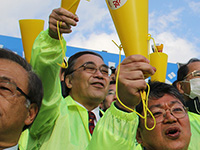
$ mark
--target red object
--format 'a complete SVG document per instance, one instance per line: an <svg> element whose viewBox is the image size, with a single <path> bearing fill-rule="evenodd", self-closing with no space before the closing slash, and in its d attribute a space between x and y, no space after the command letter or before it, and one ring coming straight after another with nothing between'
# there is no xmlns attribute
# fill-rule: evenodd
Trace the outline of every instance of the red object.
<svg viewBox="0 0 200 150"><path fill-rule="evenodd" d="M95 114L93 112L89 111L88 110L89 118L89 130L92 136L92 134L95 126L94 122L95 118Z"/></svg>

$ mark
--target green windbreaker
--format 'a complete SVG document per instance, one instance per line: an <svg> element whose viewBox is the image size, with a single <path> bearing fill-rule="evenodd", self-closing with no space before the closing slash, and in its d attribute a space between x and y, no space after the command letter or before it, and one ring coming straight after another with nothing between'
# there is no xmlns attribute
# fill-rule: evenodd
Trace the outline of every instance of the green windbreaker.
<svg viewBox="0 0 200 150"><path fill-rule="evenodd" d="M189 120L190 120L191 132L192 133L190 142L188 150L196 150L200 149L200 115L190 112L188 112Z"/></svg>
<svg viewBox="0 0 200 150"><path fill-rule="evenodd" d="M114 103L112 103L110 108L106 111L104 115L99 121L96 126L94 130L92 139L88 147L87 146L87 150L136 150L134 149L140 150L136 148L136 133L138 125L138 118L137 114L133 112L131 113L127 113L117 109L114 105Z"/></svg>
<svg viewBox="0 0 200 150"><path fill-rule="evenodd" d="M109 149L118 150L138 150L142 149L140 145L136 145L135 139L138 122L138 116L134 113L128 113L120 111L112 104L103 117L97 124L94 131L92 141L88 128L88 117L87 110L79 105L69 96L64 99L61 94L61 88L59 76L60 67L57 63L62 64L62 49L58 40L55 40L48 36L48 30L42 32L35 41L32 53L31 64L36 72L42 80L44 88L44 97L41 109L30 130L26 131L23 133L19 143L20 147L26 150L83 150L89 145L88 150L105 150ZM197 150L200 146L200 115L188 112L190 121L192 135L189 150ZM63 45L66 45L64 39L62 39Z"/></svg>
<svg viewBox="0 0 200 150"><path fill-rule="evenodd" d="M136 133L138 122L138 121L137 117L135 113L130 113L123 112L119 110L112 104L110 108L106 112L101 120L100 120L95 128L92 139L90 143L87 148L87 150L111 150L109 149L116 150L141 150L143 149L141 145L139 144L135 144L137 143L135 137L136 137ZM189 120L190 120L191 132L192 134L188 150L196 150L200 149L200 115L190 112L188 112Z"/></svg>
<svg viewBox="0 0 200 150"><path fill-rule="evenodd" d="M91 139L91 136L88 127L88 115L87 110L79 105L69 96L64 99L62 96L61 91L60 79L59 77L60 67L57 63L62 64L62 49L59 40L52 39L48 34L48 30L42 31L35 41L32 52L31 60L31 64L34 69L41 79L43 84L44 90L44 96L41 108L39 113L36 119L30 129L27 133L23 134L20 140L20 146L23 146L24 149L31 150L81 150L85 149ZM66 43L62 38L63 44L65 47Z"/></svg>

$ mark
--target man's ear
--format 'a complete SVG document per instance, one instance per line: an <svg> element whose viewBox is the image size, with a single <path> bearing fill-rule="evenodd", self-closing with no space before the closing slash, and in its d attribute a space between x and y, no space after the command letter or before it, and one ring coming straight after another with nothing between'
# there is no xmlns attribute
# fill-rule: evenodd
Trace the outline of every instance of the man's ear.
<svg viewBox="0 0 200 150"><path fill-rule="evenodd" d="M71 75L67 75L65 79L65 83L67 88L71 89L72 87L72 76Z"/></svg>
<svg viewBox="0 0 200 150"><path fill-rule="evenodd" d="M178 81L176 84L176 86L179 92L182 94L184 93L183 86L181 82L182 81Z"/></svg>
<svg viewBox="0 0 200 150"><path fill-rule="evenodd" d="M138 127L136 135L137 142L142 145L143 141L142 140L141 133L139 127Z"/></svg>
<svg viewBox="0 0 200 150"><path fill-rule="evenodd" d="M33 104L30 104L29 109L28 107L29 111L27 117L25 121L25 125L29 125L32 124L38 112L38 107L35 103L31 103Z"/></svg>

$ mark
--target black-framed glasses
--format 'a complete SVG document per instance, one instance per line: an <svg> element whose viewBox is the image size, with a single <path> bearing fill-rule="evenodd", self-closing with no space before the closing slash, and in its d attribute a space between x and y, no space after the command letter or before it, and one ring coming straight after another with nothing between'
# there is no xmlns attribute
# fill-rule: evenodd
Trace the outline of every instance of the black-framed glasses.
<svg viewBox="0 0 200 150"><path fill-rule="evenodd" d="M27 100L29 100L29 96L26 94L14 83L4 79L5 78L0 77L0 95L4 97L5 99L9 100L13 98L13 97L17 95L17 91L19 91L22 95L26 97Z"/></svg>
<svg viewBox="0 0 200 150"><path fill-rule="evenodd" d="M72 70L70 74L76 71L81 68L84 68L82 69L89 73L94 74L97 72L98 69L104 77L105 75L106 77L110 75L108 74L112 71L111 70L108 66L104 64L102 65L98 68L97 67L94 63L95 62L87 62L85 63L76 69Z"/></svg>
<svg viewBox="0 0 200 150"><path fill-rule="evenodd" d="M188 76L192 75L194 77L198 77L196 76L200 77L200 70L194 70L194 71L186 75L183 80L185 80Z"/></svg>
<svg viewBox="0 0 200 150"><path fill-rule="evenodd" d="M164 109L157 107L150 109L154 117L155 117L156 123L159 123L163 121L166 116L166 111L169 110L170 114L174 116L175 118L180 119L185 117L187 113L187 108L185 106L178 104L173 105L171 108L167 109ZM149 114L147 114L148 120L152 121L153 123L153 119L151 115Z"/></svg>

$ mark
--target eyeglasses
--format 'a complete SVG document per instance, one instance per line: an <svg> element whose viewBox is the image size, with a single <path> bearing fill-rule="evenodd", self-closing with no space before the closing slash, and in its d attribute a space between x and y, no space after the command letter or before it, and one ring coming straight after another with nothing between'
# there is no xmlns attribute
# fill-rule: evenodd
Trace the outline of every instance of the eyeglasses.
<svg viewBox="0 0 200 150"><path fill-rule="evenodd" d="M0 77L0 95L5 98L5 99L10 100L15 96L17 95L17 91L18 91L29 100L29 96L24 93L15 83L10 82L6 80L2 77Z"/></svg>
<svg viewBox="0 0 200 150"><path fill-rule="evenodd" d="M84 70L89 73L94 74L96 73L98 69L96 65L92 62L87 62L85 63L76 69L71 72L70 74L74 72L83 67L83 71ZM99 70L103 76L107 76L105 77L109 76L109 72L111 72L111 69L106 65L101 65L99 68Z"/></svg>
<svg viewBox="0 0 200 150"><path fill-rule="evenodd" d="M165 110L165 109L158 108L158 107L151 109L151 111L154 117L155 117L156 123L159 123L163 121L166 116L166 111L169 110L171 115L173 115L175 118L180 119L186 116L187 112L187 108L179 104L176 104L174 105L170 108ZM148 120L152 121L153 123L153 119L151 115L149 114L147 114Z"/></svg>
<svg viewBox="0 0 200 150"><path fill-rule="evenodd" d="M194 70L194 71L188 74L184 77L184 81L188 76L193 75L191 76L195 77L199 76L200 78L200 70Z"/></svg>

